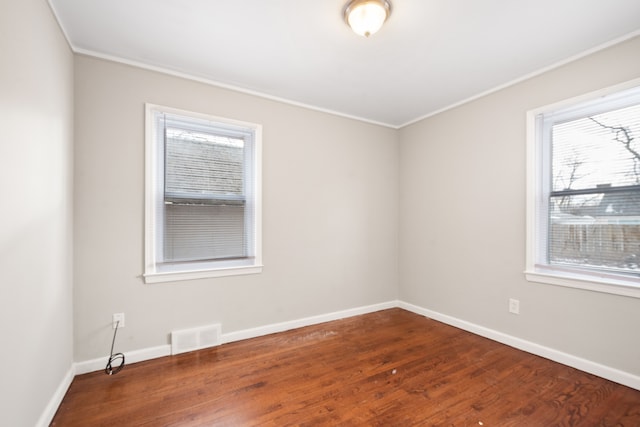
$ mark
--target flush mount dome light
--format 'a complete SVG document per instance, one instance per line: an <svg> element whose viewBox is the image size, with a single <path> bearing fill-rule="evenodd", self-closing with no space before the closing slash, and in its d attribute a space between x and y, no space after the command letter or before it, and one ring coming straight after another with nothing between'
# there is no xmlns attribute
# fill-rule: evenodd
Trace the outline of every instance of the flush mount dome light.
<svg viewBox="0 0 640 427"><path fill-rule="evenodd" d="M345 6L344 13L345 20L355 33L367 37L377 32L382 26L391 13L391 6L389 1L385 0L352 0Z"/></svg>

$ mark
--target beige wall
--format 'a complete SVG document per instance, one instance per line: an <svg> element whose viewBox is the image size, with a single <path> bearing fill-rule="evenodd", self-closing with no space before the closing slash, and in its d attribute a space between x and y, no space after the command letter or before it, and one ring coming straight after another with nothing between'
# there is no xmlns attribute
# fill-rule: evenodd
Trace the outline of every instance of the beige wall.
<svg viewBox="0 0 640 427"><path fill-rule="evenodd" d="M41 0L20 0L0 3L0 172L0 188L2 211L0 225L0 335L2 339L0 362L3 371L0 383L0 424L8 426L34 426L43 415L61 383L67 378L73 362L72 285L72 121L73 59L72 54L46 2Z"/></svg>
<svg viewBox="0 0 640 427"><path fill-rule="evenodd" d="M128 351L168 344L169 331L220 322L225 333L393 300L397 297L397 209L398 159L397 135L394 130L317 112L150 71L78 55L75 60L75 291L75 361L84 361L107 355L111 341L111 313L125 312L127 327L118 333L117 351ZM263 274L149 285L143 283L144 167L144 102L263 124L263 251L264 269Z"/></svg>
<svg viewBox="0 0 640 427"><path fill-rule="evenodd" d="M406 127L400 131L400 299L425 308L640 376L640 340L636 339L637 327L640 323L640 300L631 298L528 282L524 278L525 252L525 115L527 110L640 77L640 38L636 38L534 78ZM519 299L521 315L508 314L508 301L511 297Z"/></svg>

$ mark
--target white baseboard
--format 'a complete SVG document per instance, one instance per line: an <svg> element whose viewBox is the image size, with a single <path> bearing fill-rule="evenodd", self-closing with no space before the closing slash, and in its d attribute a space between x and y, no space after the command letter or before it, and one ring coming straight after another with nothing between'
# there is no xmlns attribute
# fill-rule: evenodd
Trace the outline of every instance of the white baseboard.
<svg viewBox="0 0 640 427"><path fill-rule="evenodd" d="M75 376L75 372L73 364L63 378L36 424L36 427L45 427L49 426L55 415L65 395Z"/></svg>
<svg viewBox="0 0 640 427"><path fill-rule="evenodd" d="M171 346L167 344L155 347L125 352L124 351L125 363L129 364L149 360L156 358L167 356L171 354ZM107 354L105 357L75 363L75 371L77 375L83 374L96 371L104 370L106 366L109 357Z"/></svg>
<svg viewBox="0 0 640 427"><path fill-rule="evenodd" d="M588 360L548 347L519 338L457 318L401 301L396 300L377 304L339 311L320 315L222 334L220 343L228 343L262 336L326 322L398 307L507 345L601 377L635 389L640 391L640 377L633 374ZM169 344L155 347L128 352L125 352L126 364L133 363L170 355L172 350ZM67 385L62 393L62 398L73 376L104 369L107 361L108 355L101 358L82 362L74 363L74 371Z"/></svg>
<svg viewBox="0 0 640 427"><path fill-rule="evenodd" d="M285 331L302 327L309 326L326 322L355 316L392 308L398 307L398 301L391 301L382 303L345 310L289 321L238 331L222 334L221 339L222 343L227 343L266 335Z"/></svg>
<svg viewBox="0 0 640 427"><path fill-rule="evenodd" d="M221 335L221 344L252 338L285 331L297 328L355 316L374 312L386 309L398 307L398 301L393 301L387 302L345 310L284 322L222 334ZM169 344L160 346L132 351L124 352L126 364L134 363L138 362L171 355L171 346ZM75 363L75 374L78 375L105 369L106 364L109 356L105 355L104 357Z"/></svg>
<svg viewBox="0 0 640 427"><path fill-rule="evenodd" d="M424 316L472 333L551 360L581 370L635 389L640 391L640 377L633 374L562 352L558 350L528 341L488 328L450 316L404 302L400 301L398 307Z"/></svg>

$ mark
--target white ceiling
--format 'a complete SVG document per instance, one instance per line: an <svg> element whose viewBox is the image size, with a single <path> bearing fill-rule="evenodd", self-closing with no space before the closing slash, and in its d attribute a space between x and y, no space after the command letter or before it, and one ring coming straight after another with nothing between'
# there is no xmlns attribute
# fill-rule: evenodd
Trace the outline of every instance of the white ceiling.
<svg viewBox="0 0 640 427"><path fill-rule="evenodd" d="M611 43L640 33L640 0L392 0L392 15L380 32L367 39L353 34L343 21L342 10L347 0L49 0L74 51L138 64L210 81L225 86L395 127L403 125Z"/></svg>

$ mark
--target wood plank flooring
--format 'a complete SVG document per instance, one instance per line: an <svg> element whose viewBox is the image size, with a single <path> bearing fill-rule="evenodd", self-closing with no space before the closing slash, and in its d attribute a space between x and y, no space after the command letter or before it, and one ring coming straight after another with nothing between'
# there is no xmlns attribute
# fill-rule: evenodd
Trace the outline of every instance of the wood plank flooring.
<svg viewBox="0 0 640 427"><path fill-rule="evenodd" d="M118 375L108 376L101 372L76 376L51 425L61 426L444 426L640 426L640 391L635 390L509 347L400 309L392 309L224 345L210 349L128 365Z"/></svg>

